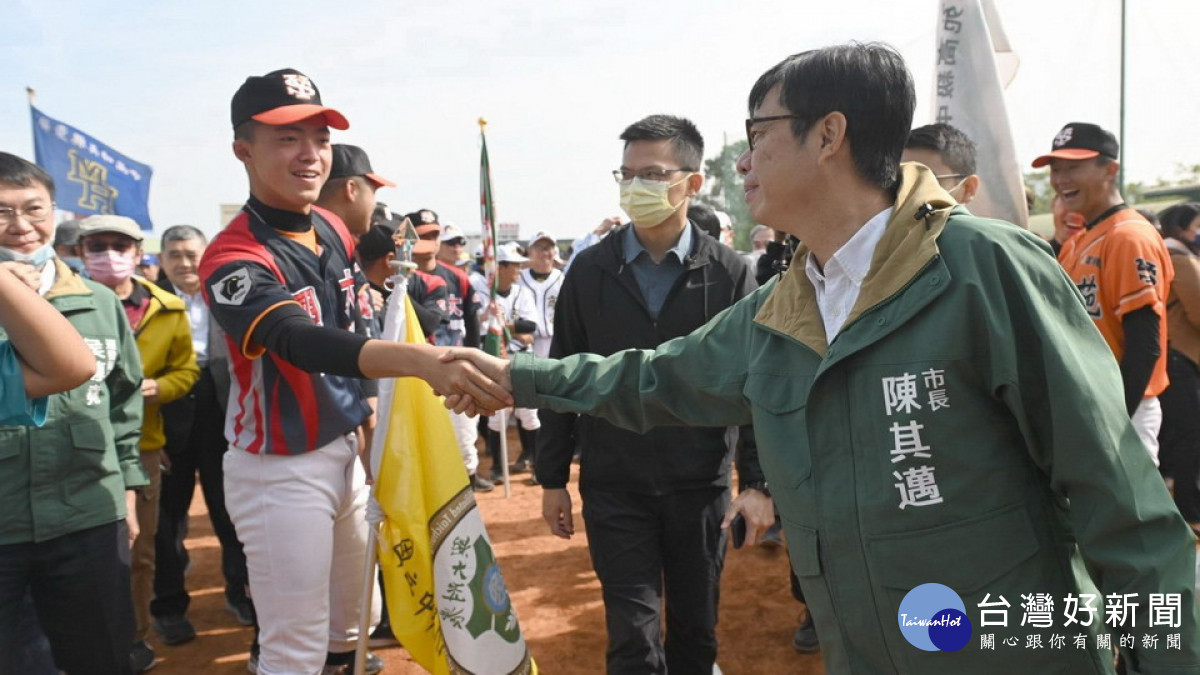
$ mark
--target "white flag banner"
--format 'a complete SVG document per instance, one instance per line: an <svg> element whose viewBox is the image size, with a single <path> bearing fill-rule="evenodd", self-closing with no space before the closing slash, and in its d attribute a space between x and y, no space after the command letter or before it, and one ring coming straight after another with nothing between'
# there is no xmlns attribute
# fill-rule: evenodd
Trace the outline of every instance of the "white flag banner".
<svg viewBox="0 0 1200 675"><path fill-rule="evenodd" d="M977 170L981 183L980 190L968 208L976 215L1004 220L1027 228L1028 218L1021 168L1016 156L1003 90L1016 74L1019 60L1009 43L992 0L941 0L938 17L933 113L935 122L950 124L964 132L977 145Z"/></svg>

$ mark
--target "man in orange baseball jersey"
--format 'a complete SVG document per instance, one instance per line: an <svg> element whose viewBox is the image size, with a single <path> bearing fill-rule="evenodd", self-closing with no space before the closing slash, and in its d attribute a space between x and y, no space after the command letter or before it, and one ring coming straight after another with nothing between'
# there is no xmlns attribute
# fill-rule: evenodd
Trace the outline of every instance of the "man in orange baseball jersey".
<svg viewBox="0 0 1200 675"><path fill-rule="evenodd" d="M1167 331L1165 306L1174 272L1168 252L1160 235L1142 216L1124 203L1117 184L1119 145L1113 134L1091 123L1069 123L1056 135L1051 152L1034 160L1034 168L1050 165L1051 185L1067 210L1078 213L1086 220L1084 232L1064 242L1058 260L1079 289L1086 308L1120 364L1128 411L1138 434L1157 465L1158 437L1162 416L1157 396L1167 387Z"/></svg>

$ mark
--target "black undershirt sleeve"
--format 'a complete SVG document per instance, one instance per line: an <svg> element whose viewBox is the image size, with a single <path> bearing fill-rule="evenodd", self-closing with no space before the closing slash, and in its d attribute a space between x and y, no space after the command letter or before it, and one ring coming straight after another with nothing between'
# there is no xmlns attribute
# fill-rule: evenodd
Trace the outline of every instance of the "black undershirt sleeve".
<svg viewBox="0 0 1200 675"><path fill-rule="evenodd" d="M304 371L359 378L365 378L358 365L359 354L369 338L350 331L315 325L306 311L298 305L285 304L269 312L260 319L251 336L252 341Z"/></svg>
<svg viewBox="0 0 1200 675"><path fill-rule="evenodd" d="M464 346L474 348L480 348L480 330L474 288L468 283L462 305L464 328Z"/></svg>
<svg viewBox="0 0 1200 675"><path fill-rule="evenodd" d="M1125 341L1124 356L1120 364L1127 410L1131 417L1142 400L1156 364L1161 355L1160 336L1160 319L1152 307L1146 306L1125 315L1122 319Z"/></svg>

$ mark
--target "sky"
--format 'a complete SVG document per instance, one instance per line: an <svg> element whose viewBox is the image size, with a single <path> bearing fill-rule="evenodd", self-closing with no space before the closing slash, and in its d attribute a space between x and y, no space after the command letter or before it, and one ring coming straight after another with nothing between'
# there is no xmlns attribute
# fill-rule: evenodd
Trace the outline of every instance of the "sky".
<svg viewBox="0 0 1200 675"><path fill-rule="evenodd" d="M523 238L543 229L562 237L578 236L619 211L617 189L609 172L620 165L622 128L651 113L670 113L692 118L706 138L707 157L743 135L747 93L758 75L791 53L852 40L889 42L905 55L919 94L914 124L930 122L937 0L746 0L572 1L510 0L291 2L0 0L6 35L0 48L0 149L34 158L26 85L35 88L40 111L77 127L154 170L149 209L157 231L185 222L212 233L220 229L219 204L243 202L248 193L244 171L230 151L229 98L246 77L292 66L313 78L326 103L344 112L352 126L333 141L360 145L370 154L375 171L399 185L378 191L378 198L400 213L430 207L471 234L479 231L479 117L486 117L498 221L519 221ZM1048 150L1054 134L1069 121L1092 121L1115 131L1119 125L1120 0L995 0L1009 39L1022 63L1006 94L1018 157L1029 160ZM1200 164L1200 62L1193 45L1200 7L1196 0L1128 0L1127 129L1124 157L1127 181L1173 176L1179 163Z"/></svg>

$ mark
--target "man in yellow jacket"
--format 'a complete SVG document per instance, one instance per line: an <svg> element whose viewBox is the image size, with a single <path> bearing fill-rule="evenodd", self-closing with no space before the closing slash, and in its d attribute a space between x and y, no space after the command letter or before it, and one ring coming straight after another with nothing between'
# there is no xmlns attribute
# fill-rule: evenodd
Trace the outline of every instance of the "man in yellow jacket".
<svg viewBox="0 0 1200 675"><path fill-rule="evenodd" d="M136 627L131 653L134 672L142 672L154 664L154 652L146 642L150 629L150 605L153 595L155 540L159 510L162 452L165 441L160 406L180 398L189 391L199 377L185 306L182 300L151 282L134 276L135 263L141 258L143 235L136 222L124 216L98 215L83 220L80 225L80 247L85 266L92 279L112 289L120 299L135 335L143 366L142 393L145 401L144 422L140 446L142 463L151 481L141 492L136 503L140 531L132 550L132 590Z"/></svg>

